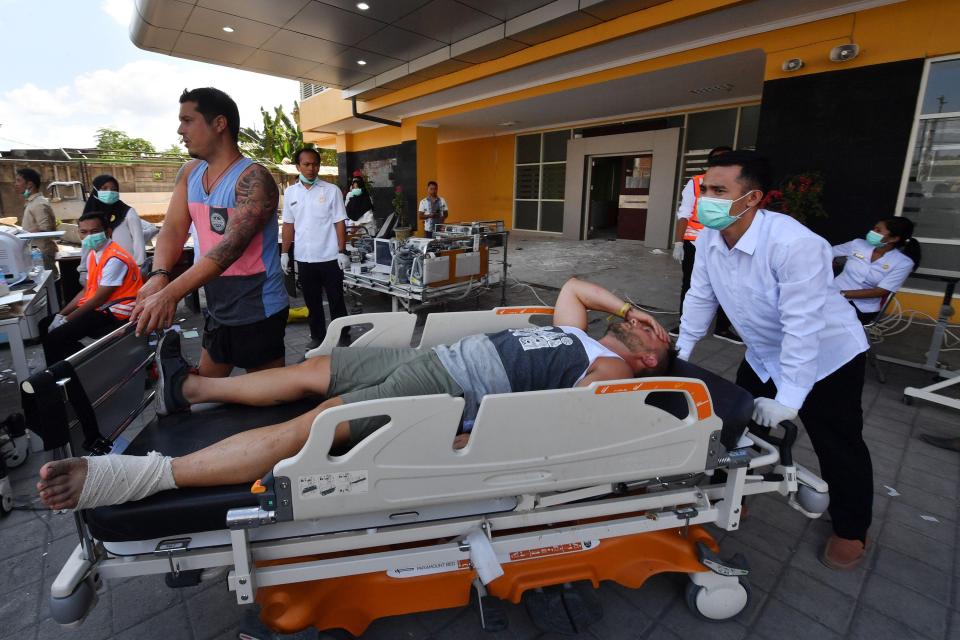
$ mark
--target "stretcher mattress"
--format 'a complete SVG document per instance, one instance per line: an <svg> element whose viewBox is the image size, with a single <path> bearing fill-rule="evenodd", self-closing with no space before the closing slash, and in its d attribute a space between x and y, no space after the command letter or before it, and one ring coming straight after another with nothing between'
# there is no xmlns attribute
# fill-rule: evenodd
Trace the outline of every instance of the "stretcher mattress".
<svg viewBox="0 0 960 640"><path fill-rule="evenodd" d="M256 506L258 502L248 483L231 486L182 489L160 493L140 501L85 511L84 515L93 536L99 540L116 542L151 539L225 529L226 513L233 508ZM147 426L124 453L139 455L155 450L171 456L181 456L243 431L288 420L315 407L320 399L314 398L276 407L258 408L227 405L203 412L178 414L157 419ZM702 380L709 388L715 414L723 421L721 440L727 448L733 448L750 421L754 400L745 390L710 372L689 363L677 361L668 375ZM647 402L682 419L689 409L684 399L677 393L652 393Z"/></svg>

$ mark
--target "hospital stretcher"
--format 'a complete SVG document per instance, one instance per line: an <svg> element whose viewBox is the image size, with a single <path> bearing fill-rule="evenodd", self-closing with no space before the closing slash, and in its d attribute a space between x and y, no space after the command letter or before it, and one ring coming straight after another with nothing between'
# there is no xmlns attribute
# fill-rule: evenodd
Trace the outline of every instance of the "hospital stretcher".
<svg viewBox="0 0 960 640"><path fill-rule="evenodd" d="M80 542L51 586L51 616L65 626L79 625L94 606L105 579L164 573L172 587L224 575L239 604L259 603L264 625L288 634L311 626L360 634L377 617L467 605L474 596L484 628L496 629L506 621L497 603L563 598L561 610L574 611L583 591L569 585L612 580L634 589L661 571L688 573L687 602L696 614L715 621L730 618L746 608L749 596L748 567L742 556L724 561L705 525L737 530L743 497L775 491L811 518L819 516L827 506L826 484L791 460L795 426L784 422L782 438L760 437L747 430L753 401L741 388L693 365L678 361L670 376L603 382L580 388L485 396L466 448L453 450L464 400L444 395L376 400L337 407L317 416L305 447L253 485L168 490L137 502L76 513ZM29 420L59 455L105 452L185 454L237 432L291 418L317 405L317 398L271 408L226 406L154 419L129 443L124 434L151 400L143 391L152 350L124 326L67 360L30 378L22 389ZM549 308L509 308L428 315L419 345L424 348L476 333L541 324ZM416 317L402 312L352 316L333 321L326 342L307 356L328 353L342 325L361 325L369 328L350 348L411 345ZM390 422L346 452L330 452L333 430L340 420L387 415Z"/></svg>

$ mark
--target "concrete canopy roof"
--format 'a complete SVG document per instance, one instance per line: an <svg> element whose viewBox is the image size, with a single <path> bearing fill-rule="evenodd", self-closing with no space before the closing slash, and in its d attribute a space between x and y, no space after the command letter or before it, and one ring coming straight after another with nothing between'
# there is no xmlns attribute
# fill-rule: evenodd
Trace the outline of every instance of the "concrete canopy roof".
<svg viewBox="0 0 960 640"><path fill-rule="evenodd" d="M331 87L346 88L369 81L386 90L441 75L506 55L532 45L669 0L369 0L365 3L350 0L136 0L137 9L130 27L131 39L138 47L170 55L252 70ZM357 7L366 3L366 11Z"/></svg>

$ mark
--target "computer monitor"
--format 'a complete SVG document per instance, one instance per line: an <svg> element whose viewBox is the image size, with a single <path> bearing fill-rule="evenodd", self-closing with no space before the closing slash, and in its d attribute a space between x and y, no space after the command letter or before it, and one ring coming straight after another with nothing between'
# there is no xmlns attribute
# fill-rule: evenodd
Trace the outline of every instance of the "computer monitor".
<svg viewBox="0 0 960 640"><path fill-rule="evenodd" d="M391 239L376 238L374 247L375 251L375 261L378 266L384 266L389 268L392 264L393 252L391 246Z"/></svg>

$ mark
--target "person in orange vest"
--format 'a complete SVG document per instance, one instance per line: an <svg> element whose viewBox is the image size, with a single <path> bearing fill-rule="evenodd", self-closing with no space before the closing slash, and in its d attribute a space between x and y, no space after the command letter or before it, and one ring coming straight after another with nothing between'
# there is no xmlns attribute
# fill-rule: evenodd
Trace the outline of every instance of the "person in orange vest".
<svg viewBox="0 0 960 640"><path fill-rule="evenodd" d="M48 366L68 357L83 347L79 340L85 337L101 337L129 320L137 295L143 282L140 269L133 257L116 243L111 240L112 232L103 215L95 212L82 216L77 224L84 249L88 249L88 275L85 288L80 292L52 318L41 322L41 341Z"/></svg>
<svg viewBox="0 0 960 640"><path fill-rule="evenodd" d="M703 226L699 221L697 215L697 205L700 195L700 185L705 175L699 174L690 179L683 189L680 207L678 208L673 258L682 265L681 299L679 312L682 316L683 301L690 286L695 256L695 242ZM723 309L718 307L713 335L717 338L738 345L744 344L732 327ZM719 146L709 152L707 160L732 150L730 146ZM679 335L679 323L668 333L675 338Z"/></svg>

